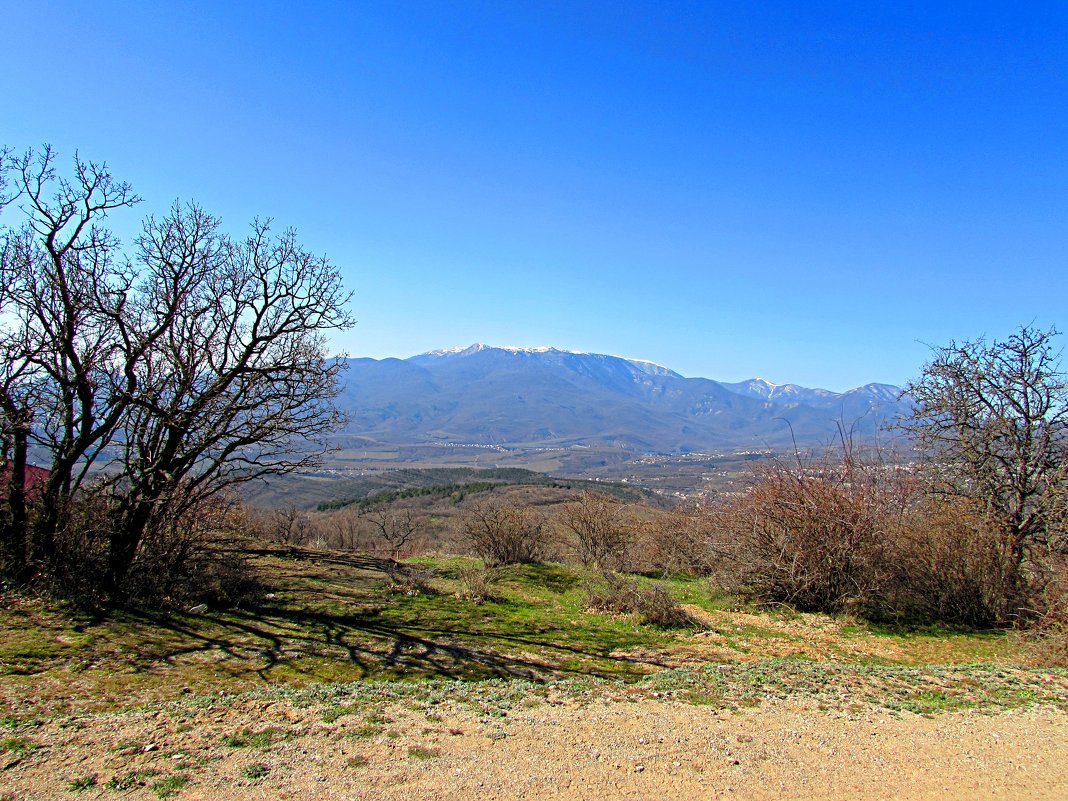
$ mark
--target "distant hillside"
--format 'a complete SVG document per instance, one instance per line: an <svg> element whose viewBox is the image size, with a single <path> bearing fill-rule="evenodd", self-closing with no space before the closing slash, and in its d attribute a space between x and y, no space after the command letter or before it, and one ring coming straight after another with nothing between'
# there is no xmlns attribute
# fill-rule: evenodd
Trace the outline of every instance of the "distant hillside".
<svg viewBox="0 0 1068 801"><path fill-rule="evenodd" d="M636 452L671 453L741 448L823 444L833 440L840 420L859 437L871 437L905 408L896 387L873 383L845 393L768 383L760 379L728 385L704 378L688 378L660 365L605 355L567 352L551 348L520 349L475 345L467 348L436 351L405 359L350 359L339 404L351 417L347 432L380 443L446 442L523 447L616 447Z"/></svg>
<svg viewBox="0 0 1068 801"><path fill-rule="evenodd" d="M298 474L276 477L269 482L249 485L243 496L251 505L265 508L334 509L352 505L369 506L414 497L438 495L461 496L503 487L530 486L576 491L589 490L614 496L626 502L645 501L655 506L667 503L664 498L645 488L611 481L589 480L571 477L558 477L520 468L410 468L375 470L359 476L347 477L325 474Z"/></svg>
<svg viewBox="0 0 1068 801"><path fill-rule="evenodd" d="M345 488L345 494L318 504L318 509L326 510L355 505L364 507L390 503L399 499L429 495L444 495L461 496L503 486L533 485L572 490L590 490L614 496L626 501L661 501L656 495L644 489L610 482L600 482L569 478L558 478L528 470L515 468L485 469L459 468L429 468L386 471L367 478L362 484L350 482Z"/></svg>

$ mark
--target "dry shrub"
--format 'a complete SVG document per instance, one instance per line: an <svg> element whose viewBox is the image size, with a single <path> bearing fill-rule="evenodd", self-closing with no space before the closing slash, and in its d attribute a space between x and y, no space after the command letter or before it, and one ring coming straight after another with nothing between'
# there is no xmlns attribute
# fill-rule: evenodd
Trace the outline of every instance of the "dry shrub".
<svg viewBox="0 0 1068 801"><path fill-rule="evenodd" d="M990 526L974 503L962 499L924 496L914 506L905 525L899 527L887 544L886 561L879 597L872 600L870 614L916 621L934 621L985 628L1013 622L1018 617L1019 603L1006 593L1006 573L1015 569L1006 559L995 527Z"/></svg>
<svg viewBox="0 0 1068 801"><path fill-rule="evenodd" d="M759 599L790 604L801 610L838 612L868 605L878 592L888 542L899 527L905 506L906 486L894 486L894 473L884 473L879 465L860 465L849 459L841 467L824 463L790 466L780 462L764 468L751 492L711 511L716 532L712 548L719 581L728 588L746 591Z"/></svg>
<svg viewBox="0 0 1068 801"><path fill-rule="evenodd" d="M145 533L136 558L125 578L122 597L127 605L142 606L151 603L169 607L206 603L214 608L245 607L255 606L263 596L264 586L236 545L226 541L229 536L246 534L250 518L243 508L224 497L208 498L181 513L159 518Z"/></svg>
<svg viewBox="0 0 1068 801"><path fill-rule="evenodd" d="M636 540L637 526L628 516L626 506L612 498L584 491L578 499L562 506L557 518L559 524L572 535L576 553L583 566L599 568L603 573L623 569L627 564L628 556Z"/></svg>
<svg viewBox="0 0 1068 801"><path fill-rule="evenodd" d="M483 567L462 568L458 573L458 579L460 586L458 597L478 605L494 599L493 591L498 575L496 570Z"/></svg>
<svg viewBox="0 0 1068 801"><path fill-rule="evenodd" d="M490 567L508 564L527 564L539 562L547 555L548 543L543 521L528 508L508 505L492 502L485 502L472 505L465 510L461 523L461 541L469 552L483 559Z"/></svg>
<svg viewBox="0 0 1068 801"><path fill-rule="evenodd" d="M715 561L709 547L715 538L711 527L713 519L707 504L691 503L683 504L666 514L649 521L644 527L644 561L649 569L661 571L667 574L705 575L711 574Z"/></svg>
<svg viewBox="0 0 1068 801"><path fill-rule="evenodd" d="M407 596L428 595L435 595L439 592L431 583L436 576L436 571L431 567L398 563L394 563L387 569L390 580L389 591Z"/></svg>
<svg viewBox="0 0 1068 801"><path fill-rule="evenodd" d="M132 561L120 584L105 594L109 547L116 516L116 500L104 489L84 491L71 501L72 506L65 518L69 523L57 534L50 592L85 607L111 606L173 608L204 602L215 608L254 605L262 595L262 585L240 552L224 543L225 537L247 533L252 523L243 509L223 496L206 499L179 512L170 511L156 516L145 530Z"/></svg>
<svg viewBox="0 0 1068 801"><path fill-rule="evenodd" d="M669 628L691 627L694 622L665 588L655 583L643 586L636 581L608 572L596 583L587 588L587 609L612 614L638 614L643 624Z"/></svg>
<svg viewBox="0 0 1068 801"><path fill-rule="evenodd" d="M714 575L722 586L763 601L786 603L804 611L851 612L870 618L912 623L942 622L982 628L1025 624L1051 574L1041 561L1031 560L1023 578L999 527L975 501L930 493L921 477L904 468L847 457L841 464L786 465L780 462L765 468L749 494L707 510Z"/></svg>
<svg viewBox="0 0 1068 801"><path fill-rule="evenodd" d="M38 575L49 580L48 593L64 598L84 607L97 607L105 602L105 594L102 589L103 578L106 573L111 525L112 506L108 495L102 492L86 491L69 501L69 510L65 517L66 525L56 533L52 566Z"/></svg>
<svg viewBox="0 0 1068 801"><path fill-rule="evenodd" d="M1066 558L1062 556L1057 559L1059 566L1059 578L1048 585L1042 597L1042 611L1022 637L1025 649L1033 661L1042 666L1068 668L1068 565L1064 564Z"/></svg>

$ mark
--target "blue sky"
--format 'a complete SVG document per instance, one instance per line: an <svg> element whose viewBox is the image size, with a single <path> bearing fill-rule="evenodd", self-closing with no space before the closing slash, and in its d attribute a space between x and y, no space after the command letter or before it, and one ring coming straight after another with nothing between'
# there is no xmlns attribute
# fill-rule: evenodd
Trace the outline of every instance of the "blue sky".
<svg viewBox="0 0 1068 801"><path fill-rule="evenodd" d="M344 269L359 325L335 343L351 355L387 357L464 344L545 345L650 359L687 374L735 381L754 376L840 390L870 381L901 383L916 375L931 345L980 335L1003 336L1021 324L1065 325L1068 262L1068 4L914 3L883 9L869 3L656 3L454 2L304 3L4 2L0 68L0 141L18 149L48 141L62 152L105 161L146 199L136 214L115 224L131 232L142 215L165 210L176 198L197 200L239 234L254 216L269 216Z"/></svg>

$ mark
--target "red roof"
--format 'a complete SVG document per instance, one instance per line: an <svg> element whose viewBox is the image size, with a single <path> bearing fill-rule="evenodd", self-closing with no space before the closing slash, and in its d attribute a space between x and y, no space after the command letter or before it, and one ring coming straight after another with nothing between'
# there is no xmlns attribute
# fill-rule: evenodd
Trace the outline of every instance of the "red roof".
<svg viewBox="0 0 1068 801"><path fill-rule="evenodd" d="M32 465L26 465L25 470L25 489L27 494L31 494L40 489L46 482L50 474L48 469ZM0 464L0 494L6 495L7 487L9 481L10 471L10 462L6 461Z"/></svg>

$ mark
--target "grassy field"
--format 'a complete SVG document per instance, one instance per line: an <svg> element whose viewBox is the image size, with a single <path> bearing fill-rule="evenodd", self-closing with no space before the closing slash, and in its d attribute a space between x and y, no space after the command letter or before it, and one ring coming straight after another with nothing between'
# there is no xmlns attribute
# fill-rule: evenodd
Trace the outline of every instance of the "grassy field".
<svg viewBox="0 0 1068 801"><path fill-rule="evenodd" d="M7 595L0 609L0 718L12 725L34 717L135 706L184 697L283 688L290 691L325 685L410 687L422 693L435 683L492 679L539 687L598 685L626 693L672 693L695 702L737 705L795 693L876 700L891 708L926 709L1019 705L1037 701L1066 704L1068 681L1063 672L1030 668L1009 635L995 632L907 631L876 627L852 619L744 608L698 579L676 578L661 582L689 613L692 624L671 630L643 624L634 616L597 614L584 609L591 577L578 568L556 564L514 566L493 572L487 600L474 597L471 583L486 579L476 559L430 556L402 565L351 554L242 543L264 588L256 608L173 613L117 612L99 618L44 600Z"/></svg>

